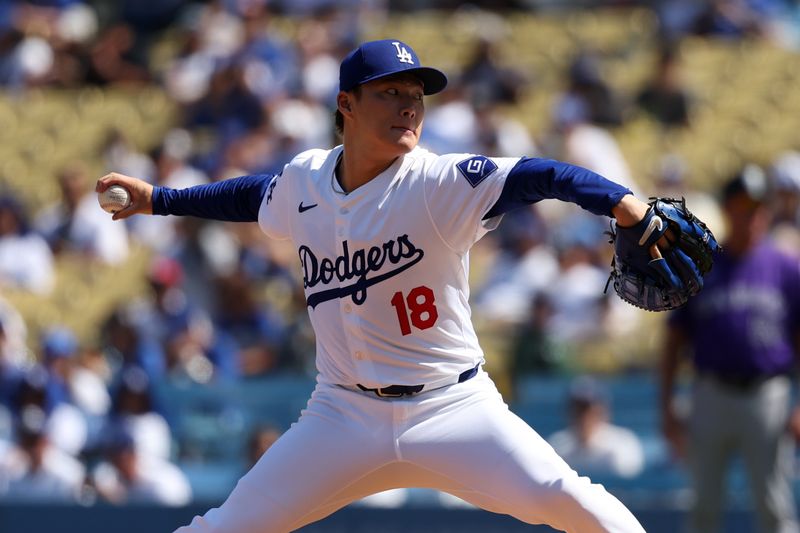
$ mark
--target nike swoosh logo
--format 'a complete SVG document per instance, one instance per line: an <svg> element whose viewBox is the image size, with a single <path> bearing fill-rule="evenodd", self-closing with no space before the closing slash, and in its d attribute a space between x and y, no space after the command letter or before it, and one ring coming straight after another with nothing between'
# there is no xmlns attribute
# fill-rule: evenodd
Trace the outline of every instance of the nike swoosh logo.
<svg viewBox="0 0 800 533"><path fill-rule="evenodd" d="M648 240L654 231L658 231L660 232L663 228L663 223L662 219L658 216L653 216L638 243L642 247Z"/></svg>
<svg viewBox="0 0 800 533"><path fill-rule="evenodd" d="M319 204L313 204L304 206L302 201L299 205L298 210L301 214L302 213L317 206Z"/></svg>

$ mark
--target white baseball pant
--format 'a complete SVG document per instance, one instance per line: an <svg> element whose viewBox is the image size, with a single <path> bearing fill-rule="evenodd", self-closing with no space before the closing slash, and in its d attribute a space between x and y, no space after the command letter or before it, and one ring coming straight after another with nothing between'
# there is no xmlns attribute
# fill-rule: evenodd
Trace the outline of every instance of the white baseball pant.
<svg viewBox="0 0 800 533"><path fill-rule="evenodd" d="M298 422L293 424L241 480L221 507L212 509L175 533L283 533L321 519L363 496L394 488L417 487L443 490L491 512L509 514L529 524L548 524L556 529L579 533L609 532L628 533L645 531L632 514L613 495L584 477L579 477L532 428L510 411L488 375L482 369L473 380L399 399L385 399L368 392L356 391L333 385L318 384Z"/></svg>

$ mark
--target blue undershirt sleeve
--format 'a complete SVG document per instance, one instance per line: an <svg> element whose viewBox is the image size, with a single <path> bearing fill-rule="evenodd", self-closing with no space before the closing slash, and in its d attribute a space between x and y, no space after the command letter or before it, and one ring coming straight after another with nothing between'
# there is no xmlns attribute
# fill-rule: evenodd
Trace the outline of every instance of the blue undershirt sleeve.
<svg viewBox="0 0 800 533"><path fill-rule="evenodd" d="M267 188L274 178L274 175L248 175L209 184L200 185L183 189L173 189L165 187L154 187L152 197L153 215L163 215L192 216L209 219L237 222L257 222L262 200Z"/></svg>
<svg viewBox="0 0 800 533"><path fill-rule="evenodd" d="M585 168L551 159L523 158L512 169L507 176L503 189L498 199L485 215L484 220L500 215L517 208L532 204L544 199L557 199L573 203L597 215L612 216L611 209L627 194L632 194L629 189L607 179L600 175Z"/></svg>

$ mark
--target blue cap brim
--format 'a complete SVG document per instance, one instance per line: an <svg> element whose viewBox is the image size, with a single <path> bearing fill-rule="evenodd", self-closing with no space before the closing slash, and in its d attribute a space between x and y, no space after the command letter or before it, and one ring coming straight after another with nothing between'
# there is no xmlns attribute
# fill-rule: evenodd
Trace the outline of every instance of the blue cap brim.
<svg viewBox="0 0 800 533"><path fill-rule="evenodd" d="M423 85L423 94L430 95L440 92L446 88L448 80L444 73L436 69L429 67L419 67L417 68L404 69L393 72L379 74L362 80L359 85L372 81L395 75L408 73L414 75L422 81Z"/></svg>

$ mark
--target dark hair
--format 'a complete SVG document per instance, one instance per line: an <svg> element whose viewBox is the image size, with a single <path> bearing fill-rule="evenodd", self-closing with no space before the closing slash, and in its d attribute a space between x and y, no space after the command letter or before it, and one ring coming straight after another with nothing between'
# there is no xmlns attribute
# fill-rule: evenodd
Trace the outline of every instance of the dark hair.
<svg viewBox="0 0 800 533"><path fill-rule="evenodd" d="M113 392L111 412L117 414L125 414L131 407L127 402L132 399L137 402L134 414L141 414L155 410L153 403L153 392L151 386L151 382L145 370L140 367L131 365L124 369L121 373L119 383L116 384L116 390Z"/></svg>
<svg viewBox="0 0 800 533"><path fill-rule="evenodd" d="M18 226L17 231L17 235L25 235L30 231L29 216L26 207L20 199L12 193L5 191L0 191L0 210L8 210L14 218Z"/></svg>
<svg viewBox="0 0 800 533"><path fill-rule="evenodd" d="M746 164L741 170L736 173L722 186L721 193L722 200L726 201L735 196L742 194L746 196L751 200L757 203L762 203L767 199L770 192L769 188L769 184L766 173L760 166L753 164Z"/></svg>
<svg viewBox="0 0 800 533"><path fill-rule="evenodd" d="M344 118L342 114L337 108L334 114L336 132L340 137L343 136L344 128ZM354 95L355 98L360 98L361 92L361 86L356 86L348 92Z"/></svg>

